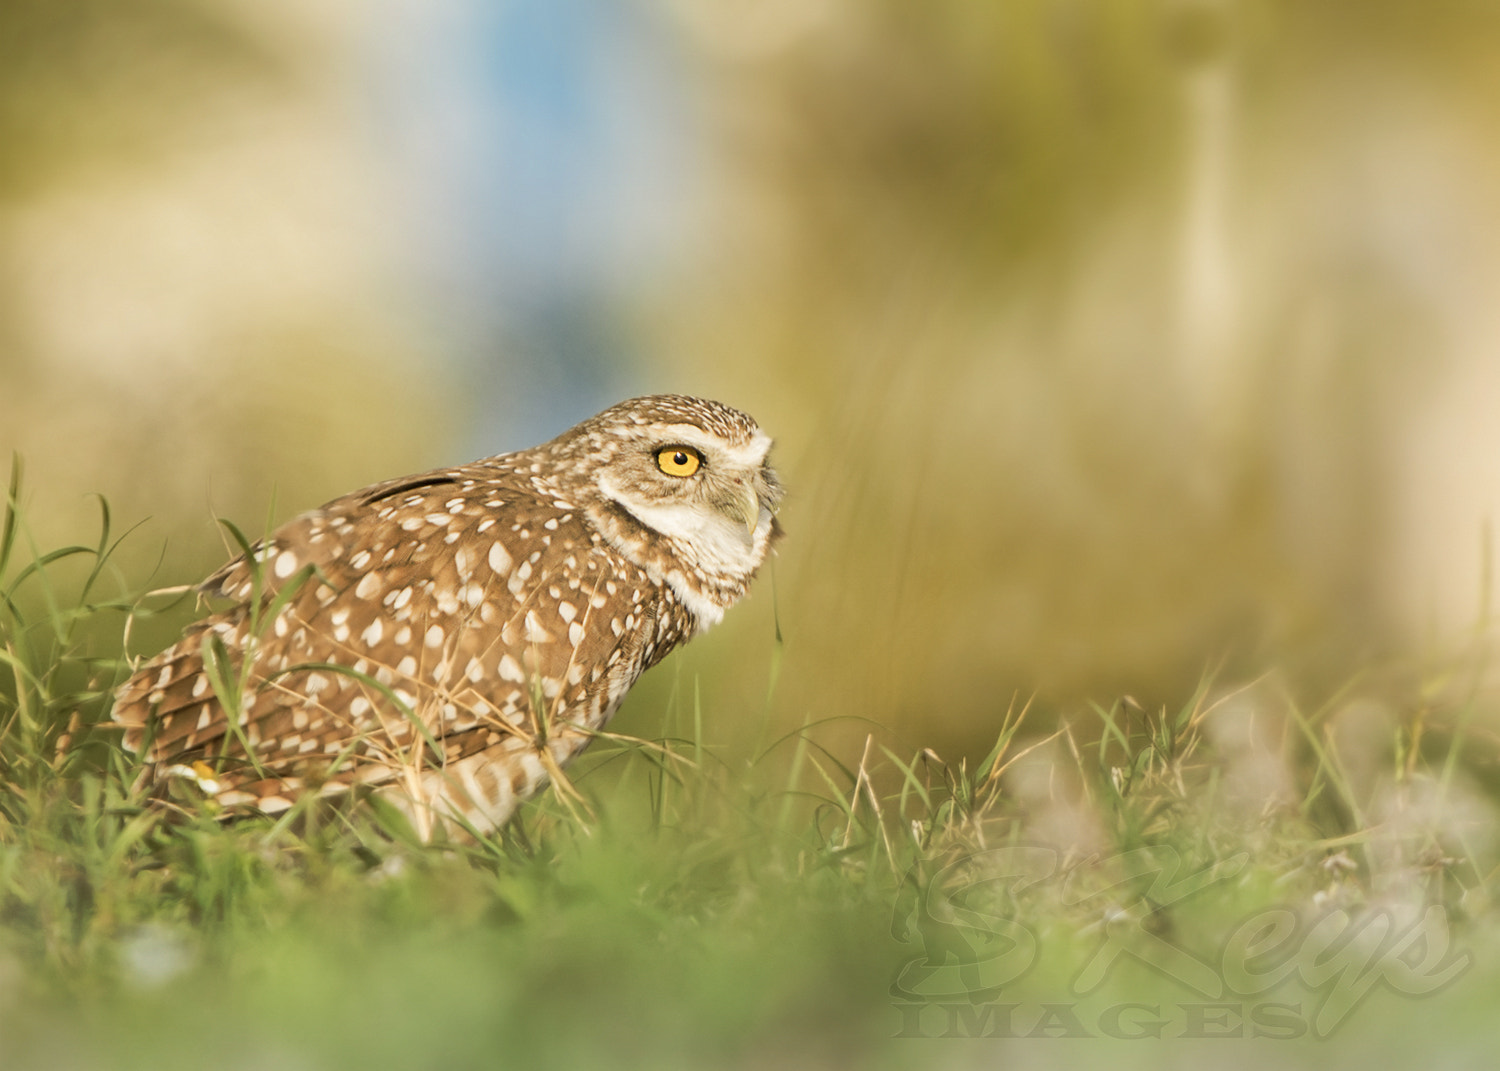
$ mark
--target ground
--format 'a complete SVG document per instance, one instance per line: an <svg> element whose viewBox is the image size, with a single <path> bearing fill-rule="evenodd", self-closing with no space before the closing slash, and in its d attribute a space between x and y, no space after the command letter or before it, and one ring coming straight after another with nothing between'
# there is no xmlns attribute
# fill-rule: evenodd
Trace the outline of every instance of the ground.
<svg viewBox="0 0 1500 1071"><path fill-rule="evenodd" d="M1205 682L1174 709L1146 710L1116 699L1067 718L1023 702L996 713L1002 727L988 756L897 753L875 732L846 754L813 721L760 756L719 752L695 680L660 690L573 768L575 795L546 794L500 835L478 843L419 844L394 814L365 806L227 823L188 795L172 813L146 805L130 757L99 722L122 671L122 627L161 609L110 566L111 537L49 555L27 547L22 524L8 513L0 551L0 1067L29 1068L280 1068L648 1065L654 1067L1087 1067L1483 1065L1499 1034L1490 1005L1500 973L1496 910L1495 755L1462 659L1443 667L1444 688L1393 689L1377 716L1339 695L1306 710L1274 678Z"/></svg>

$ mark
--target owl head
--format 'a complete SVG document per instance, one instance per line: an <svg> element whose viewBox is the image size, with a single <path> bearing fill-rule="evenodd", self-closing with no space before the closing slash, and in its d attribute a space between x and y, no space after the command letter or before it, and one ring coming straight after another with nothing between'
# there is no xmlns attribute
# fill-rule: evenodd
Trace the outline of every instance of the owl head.
<svg viewBox="0 0 1500 1071"><path fill-rule="evenodd" d="M717 402L677 395L656 395L628 400L569 430L548 446L571 460L575 476L592 492L585 507L600 530L626 555L673 585L705 624L713 623L745 588L782 532L775 515L784 492L767 458L773 442L748 415Z"/></svg>

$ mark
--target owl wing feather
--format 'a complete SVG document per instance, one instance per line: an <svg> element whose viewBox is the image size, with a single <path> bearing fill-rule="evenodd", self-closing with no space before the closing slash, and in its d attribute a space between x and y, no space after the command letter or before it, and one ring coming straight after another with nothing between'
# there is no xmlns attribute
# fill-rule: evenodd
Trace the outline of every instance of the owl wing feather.
<svg viewBox="0 0 1500 1071"><path fill-rule="evenodd" d="M686 615L671 593L601 540L567 504L537 495L533 483L513 473L475 466L389 481L343 497L291 521L204 581L205 591L234 601L142 667L118 691L113 717L127 727L125 742L161 771L209 762L219 802L282 810L296 793L315 783L326 793L358 783L381 784L488 754L502 760L548 745L563 762L613 710L636 677L686 635ZM508 790L520 799L544 783L526 763L510 762Z"/></svg>

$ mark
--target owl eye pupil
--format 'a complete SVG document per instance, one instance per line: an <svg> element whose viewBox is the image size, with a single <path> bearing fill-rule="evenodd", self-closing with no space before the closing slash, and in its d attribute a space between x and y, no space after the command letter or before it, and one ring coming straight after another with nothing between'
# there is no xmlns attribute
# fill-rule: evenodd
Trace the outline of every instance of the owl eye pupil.
<svg viewBox="0 0 1500 1071"><path fill-rule="evenodd" d="M678 451L673 454L673 461L676 465L683 466L687 465L689 459L687 454L682 451Z"/></svg>

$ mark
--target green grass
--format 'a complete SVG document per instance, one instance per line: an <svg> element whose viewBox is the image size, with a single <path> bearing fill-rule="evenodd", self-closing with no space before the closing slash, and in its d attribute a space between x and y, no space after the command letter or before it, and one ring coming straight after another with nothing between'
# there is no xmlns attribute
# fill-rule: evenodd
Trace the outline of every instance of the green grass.
<svg viewBox="0 0 1500 1071"><path fill-rule="evenodd" d="M1126 699L1065 719L1013 704L988 755L954 758L898 752L875 731L850 755L823 745L819 724L767 741L757 755L721 755L696 681L678 680L651 740L602 739L573 770L585 809L545 794L502 833L477 844L418 845L366 809L221 824L205 813L169 823L139 795L135 764L106 723L109 692L127 673L126 636L179 624L189 613L180 593L148 596L117 567L108 510L90 541L50 551L30 543L15 468L0 536L0 1068L653 1066L657 1067L1105 1065L1275 1062L1283 1066L1426 1059L1436 1050L1479 1067L1490 1043L1497 956L1494 737L1476 729L1474 689L1413 691L1403 707L1352 704L1356 690L1303 710L1270 677L1235 688L1208 679L1175 710L1143 711Z"/></svg>

